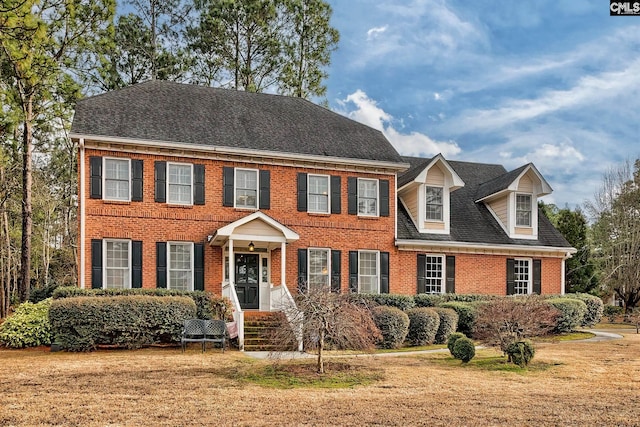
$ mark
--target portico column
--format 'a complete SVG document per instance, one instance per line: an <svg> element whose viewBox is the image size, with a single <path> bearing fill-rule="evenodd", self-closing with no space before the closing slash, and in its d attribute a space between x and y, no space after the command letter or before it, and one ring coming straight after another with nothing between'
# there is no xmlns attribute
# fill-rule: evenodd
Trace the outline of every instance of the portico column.
<svg viewBox="0 0 640 427"><path fill-rule="evenodd" d="M235 263L234 248L234 244L233 239L230 238L228 242L229 254L229 282L230 286L234 286L235 284Z"/></svg>
<svg viewBox="0 0 640 427"><path fill-rule="evenodd" d="M282 242L281 245L281 284L282 286L286 286L286 242Z"/></svg>

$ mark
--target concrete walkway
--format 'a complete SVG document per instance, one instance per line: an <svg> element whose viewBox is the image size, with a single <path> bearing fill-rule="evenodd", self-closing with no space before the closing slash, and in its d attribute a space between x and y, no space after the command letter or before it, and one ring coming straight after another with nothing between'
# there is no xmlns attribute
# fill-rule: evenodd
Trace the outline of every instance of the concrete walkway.
<svg viewBox="0 0 640 427"><path fill-rule="evenodd" d="M244 352L247 356L259 359L290 360L294 359L317 358L317 354L301 352L279 352L257 351ZM331 354L326 355L327 358L342 357L390 357L416 355L434 353L447 353L450 351L446 348L441 349L412 351L395 352L346 354L339 355ZM565 342L598 342L619 339L624 337L617 333L607 331L590 329L583 331L592 333L596 336L584 340L564 341ZM477 346L476 349L480 349L485 348L482 346Z"/></svg>

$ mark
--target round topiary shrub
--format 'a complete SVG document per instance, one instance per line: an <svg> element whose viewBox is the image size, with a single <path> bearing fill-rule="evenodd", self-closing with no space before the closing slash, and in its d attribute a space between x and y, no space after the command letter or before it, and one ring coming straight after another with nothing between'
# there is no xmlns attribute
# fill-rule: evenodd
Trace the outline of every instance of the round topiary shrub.
<svg viewBox="0 0 640 427"><path fill-rule="evenodd" d="M448 338L452 333L456 332L458 321L458 314L454 310L447 308L438 307L434 307L432 310L439 314L440 319L440 323L435 339L435 344L442 344L446 343Z"/></svg>
<svg viewBox="0 0 640 427"><path fill-rule="evenodd" d="M580 300L572 298L556 298L548 300L548 303L555 307L560 312L560 316L557 319L556 327L554 329L554 333L567 333L581 326L583 322L587 309L586 304Z"/></svg>
<svg viewBox="0 0 640 427"><path fill-rule="evenodd" d="M13 314L6 319L0 326L0 343L8 347L15 348L33 347L41 345L49 345L51 342L51 326L49 320L48 313L51 302L51 298L36 303L26 302L19 305Z"/></svg>
<svg viewBox="0 0 640 427"><path fill-rule="evenodd" d="M567 294L567 297L579 299L585 303L587 309L583 320L581 326L586 327L592 327L599 323L603 317L604 311L604 304L601 298L590 294L584 293Z"/></svg>
<svg viewBox="0 0 640 427"><path fill-rule="evenodd" d="M475 355L475 347L473 342L470 338L462 337L456 340L454 344L452 353L453 357L460 360L464 363L468 363Z"/></svg>
<svg viewBox="0 0 640 427"><path fill-rule="evenodd" d="M506 352L509 358L509 361L521 367L527 366L533 358L535 354L535 349L533 343L529 340L521 340L523 341L512 342L507 348Z"/></svg>
<svg viewBox="0 0 640 427"><path fill-rule="evenodd" d="M409 318L406 313L396 307L382 306L372 308L372 313L374 321L382 334L382 340L377 344L382 348L387 348L391 349L401 347L408 333L409 327Z"/></svg>
<svg viewBox="0 0 640 427"><path fill-rule="evenodd" d="M453 356L453 348L455 344L456 341L461 338L463 338L466 336L462 333L458 332L455 332L448 336L447 345L449 351Z"/></svg>
<svg viewBox="0 0 640 427"><path fill-rule="evenodd" d="M424 307L410 309L406 313L409 319L409 330L407 338L411 345L418 346L431 344L434 342L440 323L440 317L434 310Z"/></svg>
<svg viewBox="0 0 640 427"><path fill-rule="evenodd" d="M472 336L473 331L477 315L477 303L451 301L453 302L447 302L440 305L441 307L453 309L458 315L458 320L457 331L461 332L467 336Z"/></svg>

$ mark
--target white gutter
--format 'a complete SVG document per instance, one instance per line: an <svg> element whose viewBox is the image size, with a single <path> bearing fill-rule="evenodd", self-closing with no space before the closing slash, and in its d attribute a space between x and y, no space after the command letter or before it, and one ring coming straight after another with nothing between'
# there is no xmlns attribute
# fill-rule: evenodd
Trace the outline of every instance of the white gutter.
<svg viewBox="0 0 640 427"><path fill-rule="evenodd" d="M196 151L204 153L212 153L228 155L233 155L253 157L266 157L285 160L306 161L312 161L337 165L341 165L371 167L376 167L388 169L396 171L403 171L409 168L410 164L404 163L356 159L330 156L324 156L283 152L216 146L149 140L92 135L78 134L72 133L69 137L107 143L132 144L137 146Z"/></svg>
<svg viewBox="0 0 640 427"><path fill-rule="evenodd" d="M80 266L79 273L80 275L79 280L80 288L85 289L85 261L86 257L85 248L85 207L86 203L85 198L85 184L86 180L85 173L86 175L85 166L85 159L84 138L79 138L79 172L80 176L79 191L80 215L80 234L79 245L80 251L79 258Z"/></svg>
<svg viewBox="0 0 640 427"><path fill-rule="evenodd" d="M473 250L494 251L505 253L518 252L516 251L537 252L554 254L562 253L565 257L577 252L576 248L540 246L518 245L503 244L503 245L476 243L442 241L420 240L396 239L395 244L399 250L417 250L436 247L441 248L454 250L469 249Z"/></svg>

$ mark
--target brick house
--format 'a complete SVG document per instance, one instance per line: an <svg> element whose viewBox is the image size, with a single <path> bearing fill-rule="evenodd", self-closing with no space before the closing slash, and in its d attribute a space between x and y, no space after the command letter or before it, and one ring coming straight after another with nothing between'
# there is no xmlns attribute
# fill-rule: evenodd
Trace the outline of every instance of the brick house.
<svg viewBox="0 0 640 427"><path fill-rule="evenodd" d="M450 161L439 155L430 159L401 157L380 132L302 99L157 81L152 81L78 101L71 136L79 145L79 215L80 219L79 276L80 287L155 287L192 290L201 289L228 296L234 303L236 320L242 320L244 311L273 311L300 286L329 286L336 291L396 293L442 292L506 294L511 293L564 293L564 260L575 251L537 209L537 198L552 192L550 187L532 163L508 173L502 166Z"/></svg>

